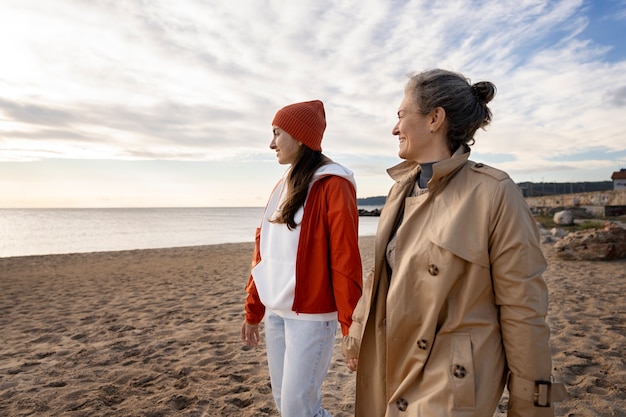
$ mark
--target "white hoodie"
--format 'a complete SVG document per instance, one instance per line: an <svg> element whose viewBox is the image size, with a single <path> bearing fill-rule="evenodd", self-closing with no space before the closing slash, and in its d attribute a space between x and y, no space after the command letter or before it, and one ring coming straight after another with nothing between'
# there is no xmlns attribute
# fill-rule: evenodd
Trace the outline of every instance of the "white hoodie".
<svg viewBox="0 0 626 417"><path fill-rule="evenodd" d="M337 312L322 314L298 314L292 310L294 298L296 279L295 275L296 259L300 234L300 223L303 217L304 207L299 208L294 218L297 226L294 230L289 230L286 224L273 223L269 221L275 217L287 194L286 178L289 169L279 182L271 195L264 213L261 227L260 246L260 255L261 261L252 269L252 275L261 301L267 309L284 318L292 318L319 321L337 320ZM321 167L317 170L309 186L309 191L314 182L325 176L334 175L350 180L356 186L353 172L339 164L332 162Z"/></svg>

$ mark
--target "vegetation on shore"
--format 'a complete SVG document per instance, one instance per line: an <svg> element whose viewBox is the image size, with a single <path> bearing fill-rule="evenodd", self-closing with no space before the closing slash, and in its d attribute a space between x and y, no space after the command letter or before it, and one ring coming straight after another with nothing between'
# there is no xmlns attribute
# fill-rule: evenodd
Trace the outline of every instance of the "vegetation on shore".
<svg viewBox="0 0 626 417"><path fill-rule="evenodd" d="M545 229L559 228L564 230L568 232L572 232L580 230L585 230L594 228L598 228L602 227L603 221L612 220L608 218L598 219L586 219L579 222L576 222L570 225L555 224L553 216L547 215L535 215L534 217L537 222Z"/></svg>

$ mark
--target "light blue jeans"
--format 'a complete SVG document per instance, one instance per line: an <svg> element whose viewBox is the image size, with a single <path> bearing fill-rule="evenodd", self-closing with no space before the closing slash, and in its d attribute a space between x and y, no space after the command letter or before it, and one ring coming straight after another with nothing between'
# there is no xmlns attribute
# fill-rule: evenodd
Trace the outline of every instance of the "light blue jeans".
<svg viewBox="0 0 626 417"><path fill-rule="evenodd" d="M266 346L273 396L281 417L332 417L330 413L321 406L322 395L321 386L328 372L333 351L336 332L338 325L336 320L330 321L314 321L290 319L285 319L267 310L265 321L265 330Z"/></svg>

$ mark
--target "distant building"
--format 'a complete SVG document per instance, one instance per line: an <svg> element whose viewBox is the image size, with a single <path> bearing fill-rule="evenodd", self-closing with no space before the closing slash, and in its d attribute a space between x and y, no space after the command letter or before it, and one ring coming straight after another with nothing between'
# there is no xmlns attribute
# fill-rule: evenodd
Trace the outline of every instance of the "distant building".
<svg viewBox="0 0 626 417"><path fill-rule="evenodd" d="M626 169L620 169L620 171L614 172L611 177L613 181L613 189L616 190L626 190Z"/></svg>

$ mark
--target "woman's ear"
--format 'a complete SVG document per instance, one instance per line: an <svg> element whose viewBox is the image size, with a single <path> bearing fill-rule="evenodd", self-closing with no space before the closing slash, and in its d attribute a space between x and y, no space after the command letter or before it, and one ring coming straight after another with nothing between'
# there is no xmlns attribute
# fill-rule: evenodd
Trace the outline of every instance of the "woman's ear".
<svg viewBox="0 0 626 417"><path fill-rule="evenodd" d="M444 107L436 107L431 111L430 115L430 122L429 131L435 132L443 127L446 119L446 113Z"/></svg>

